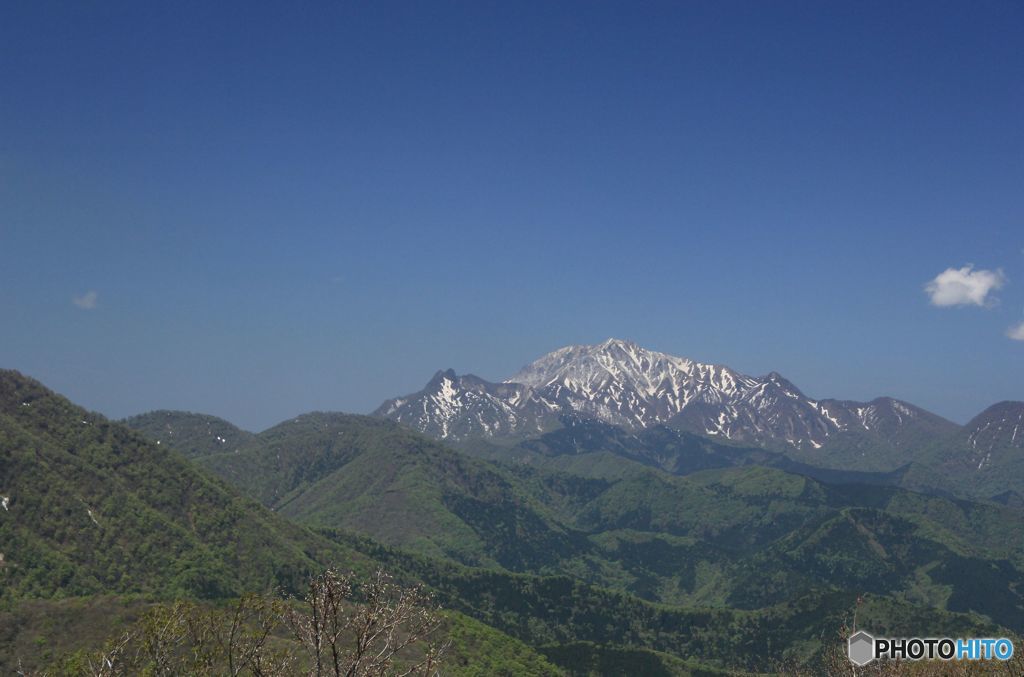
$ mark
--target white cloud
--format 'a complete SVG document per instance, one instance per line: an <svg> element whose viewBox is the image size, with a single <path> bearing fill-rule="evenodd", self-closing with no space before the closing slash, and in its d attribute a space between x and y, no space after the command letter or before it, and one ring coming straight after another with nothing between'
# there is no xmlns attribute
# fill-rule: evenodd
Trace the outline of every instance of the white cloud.
<svg viewBox="0 0 1024 677"><path fill-rule="evenodd" d="M950 268L941 273L925 285L925 291L929 294L931 303L936 306L976 305L985 307L993 304L996 300L990 297L990 293L1001 288L1006 280L1002 270L973 270L973 264L968 264L958 269Z"/></svg>
<svg viewBox="0 0 1024 677"><path fill-rule="evenodd" d="M91 290L80 296L73 297L72 302L78 307L85 310L92 310L97 307L98 297L97 292Z"/></svg>
<svg viewBox="0 0 1024 677"><path fill-rule="evenodd" d="M1007 335L1011 340L1024 341L1024 320L1010 327L1007 331Z"/></svg>

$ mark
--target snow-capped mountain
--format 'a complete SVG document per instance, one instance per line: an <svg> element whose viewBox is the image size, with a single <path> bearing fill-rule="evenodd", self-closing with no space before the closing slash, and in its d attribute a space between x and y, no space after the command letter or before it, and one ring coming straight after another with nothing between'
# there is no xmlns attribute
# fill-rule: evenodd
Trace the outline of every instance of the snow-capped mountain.
<svg viewBox="0 0 1024 677"><path fill-rule="evenodd" d="M991 406L973 419L965 427L968 444L973 450L988 451L1001 446L1005 447L1024 448L1024 402L1004 401Z"/></svg>
<svg viewBox="0 0 1024 677"><path fill-rule="evenodd" d="M437 437L456 440L478 437L526 437L558 426L559 417L570 413L635 430L662 425L719 439L777 448L815 450L838 437L872 437L899 445L903 439L922 431L954 432L958 426L905 402L883 397L868 403L811 399L778 373L753 378L721 365L708 364L645 349L629 341L610 339L600 344L568 346L543 356L502 383L491 383L473 376L456 376L453 371L439 372L421 392L386 402L375 412Z"/></svg>
<svg viewBox="0 0 1024 677"><path fill-rule="evenodd" d="M1024 449L1024 402L1004 401L991 406L966 424L962 433L966 443L967 459L971 467L981 470L1014 458L1021 458L1020 450Z"/></svg>
<svg viewBox="0 0 1024 677"><path fill-rule="evenodd" d="M928 447L918 461L918 472L911 477L912 483L907 486L939 486L953 494L990 497L1000 503L1024 507L1024 402L1006 401L991 405L947 439Z"/></svg>
<svg viewBox="0 0 1024 677"><path fill-rule="evenodd" d="M422 391L405 397L388 400L375 411L374 415L392 419L433 437L457 440L475 437L527 436L540 433L556 424L558 411L557 406L541 398L528 386L516 383L492 383L471 375L458 376L452 369L438 371Z"/></svg>

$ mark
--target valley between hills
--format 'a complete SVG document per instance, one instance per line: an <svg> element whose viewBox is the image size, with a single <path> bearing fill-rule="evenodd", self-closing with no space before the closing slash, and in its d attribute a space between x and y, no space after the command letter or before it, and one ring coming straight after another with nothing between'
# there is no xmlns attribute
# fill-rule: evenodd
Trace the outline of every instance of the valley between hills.
<svg viewBox="0 0 1024 677"><path fill-rule="evenodd" d="M453 641L443 674L611 674L625 665L643 666L643 674L777 673L787 665L816 670L850 621L888 635L1020 636L1024 626L1024 403L1000 402L962 427L908 403L883 397L868 403L810 399L777 373L757 378L611 340L554 351L500 384L441 370L421 392L387 401L371 416L314 411L254 433L207 414L160 410L115 422L83 409L19 372L0 371L0 629L0 672L57 665L67 655L96 647L155 603L184 599L215 606L250 592L300 595L309 577L331 565L363 576L384 568L404 583L425 586L444 610L444 632Z"/></svg>

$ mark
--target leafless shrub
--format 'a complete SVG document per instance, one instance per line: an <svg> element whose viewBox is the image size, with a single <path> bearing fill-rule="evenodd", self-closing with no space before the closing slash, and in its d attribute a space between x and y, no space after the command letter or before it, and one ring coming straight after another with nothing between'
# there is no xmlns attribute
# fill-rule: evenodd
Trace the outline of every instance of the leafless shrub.
<svg viewBox="0 0 1024 677"><path fill-rule="evenodd" d="M287 608L284 616L285 622L310 657L310 675L325 676L429 675L435 673L448 644L428 643L418 660L401 671L395 670L395 659L401 653L428 640L440 626L441 620L430 596L420 586L400 587L386 573L379 571L356 591L351 576L341 575L335 570L329 570L312 580L301 609Z"/></svg>
<svg viewBox="0 0 1024 677"><path fill-rule="evenodd" d="M131 629L111 640L99 651L81 651L65 658L59 666L38 676L71 674L104 677L144 674L162 677L181 675L216 675L274 677L301 674L354 677L433 675L447 646L430 641L442 622L432 599L420 586L402 587L382 571L358 585L354 575L341 575L333 568L312 579L304 599L290 600L248 594L229 607L213 608L183 601L151 607ZM36 677L22 668L18 674Z"/></svg>

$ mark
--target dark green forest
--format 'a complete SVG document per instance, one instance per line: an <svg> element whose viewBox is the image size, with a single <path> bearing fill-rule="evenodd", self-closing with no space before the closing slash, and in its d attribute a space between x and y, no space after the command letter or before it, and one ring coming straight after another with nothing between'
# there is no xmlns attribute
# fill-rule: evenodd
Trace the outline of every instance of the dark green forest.
<svg viewBox="0 0 1024 677"><path fill-rule="evenodd" d="M162 411L118 423L86 411L15 371L0 374L0 570L0 673L21 669L76 672L76 660L180 602L212 614L253 593L287 606L298 604L312 579L330 567L362 581L383 569L404 587L422 586L439 609L440 633L450 643L443 674L722 674L778 672L788 666L822 667L852 618L879 633L965 636L1024 633L1024 523L1018 508L881 484L829 482L766 462L665 469L636 454L634 459L599 448L576 454L553 453L550 439L528 458L457 450L381 419L330 413L309 413L254 435L210 416ZM287 633L275 631L282 647L290 646Z"/></svg>

